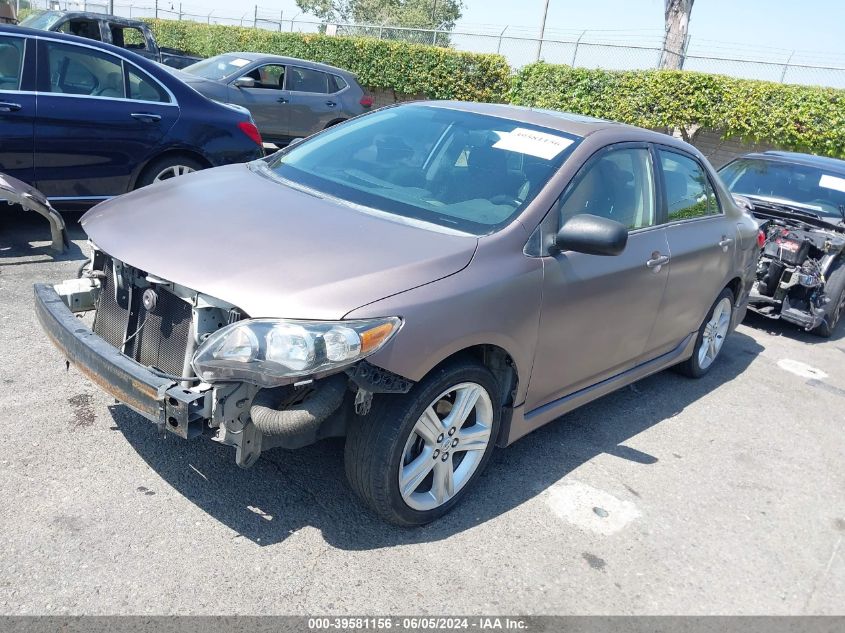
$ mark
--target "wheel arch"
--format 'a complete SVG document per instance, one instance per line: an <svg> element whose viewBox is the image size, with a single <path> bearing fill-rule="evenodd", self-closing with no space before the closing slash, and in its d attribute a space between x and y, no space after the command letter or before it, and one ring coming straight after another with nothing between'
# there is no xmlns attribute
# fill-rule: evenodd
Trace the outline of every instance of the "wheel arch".
<svg viewBox="0 0 845 633"><path fill-rule="evenodd" d="M343 122L344 122L349 119L347 118L336 118L327 123L324 129L327 129Z"/></svg>
<svg viewBox="0 0 845 633"><path fill-rule="evenodd" d="M510 432L510 425L514 400L517 394L520 383L520 375L515 359L506 349L494 344L475 344L454 352L449 355L436 364L428 373L448 364L461 360L469 359L477 362L491 371L499 386L499 396L503 405L502 418L496 443L500 446L505 446Z"/></svg>

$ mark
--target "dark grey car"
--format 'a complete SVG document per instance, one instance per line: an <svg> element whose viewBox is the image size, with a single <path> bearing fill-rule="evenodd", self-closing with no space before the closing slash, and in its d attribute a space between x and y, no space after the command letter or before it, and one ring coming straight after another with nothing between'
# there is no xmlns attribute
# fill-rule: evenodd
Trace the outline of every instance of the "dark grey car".
<svg viewBox="0 0 845 633"><path fill-rule="evenodd" d="M89 275L57 286L36 285L36 308L41 323L62 352L99 385L151 421L184 438L206 435L236 448L236 462L246 468L270 447L297 448L324 438L346 436L346 473L354 490L383 518L406 526L429 522L454 507L485 468L495 445L505 446L572 409L660 370L675 366L698 378L712 368L728 335L744 315L759 253L757 223L739 208L703 156L689 145L659 133L593 119L499 105L433 102L387 107L321 133L261 161L202 172L148 187L94 208L81 220L94 248ZM71 312L96 311L91 332ZM162 240L162 226L179 239Z"/></svg>
<svg viewBox="0 0 845 633"><path fill-rule="evenodd" d="M304 137L365 112L374 103L358 83L354 74L332 66L293 58L254 53L230 53L206 59L174 73L197 91L214 100L242 105L250 111L264 139L278 145L286 145L291 139Z"/></svg>

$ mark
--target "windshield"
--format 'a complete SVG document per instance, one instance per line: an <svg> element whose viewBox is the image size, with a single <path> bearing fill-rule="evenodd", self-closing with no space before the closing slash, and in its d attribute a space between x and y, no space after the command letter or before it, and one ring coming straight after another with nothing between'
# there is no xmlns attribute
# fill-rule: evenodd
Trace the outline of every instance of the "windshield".
<svg viewBox="0 0 845 633"><path fill-rule="evenodd" d="M275 176L306 186L318 192L395 215L424 221L478 235L487 234L511 222L532 200L571 153L580 138L557 131L495 117L431 106L407 105L386 109L351 121L321 134L272 159L268 167Z"/></svg>
<svg viewBox="0 0 845 633"><path fill-rule="evenodd" d="M226 54L203 60L182 69L183 72L207 79L214 80L222 80L238 72L243 68L251 63L251 61L232 54Z"/></svg>
<svg viewBox="0 0 845 633"><path fill-rule="evenodd" d="M732 193L767 199L773 202L790 202L799 204L804 208L823 217L841 220L845 211L845 175L839 175L814 167L763 159L751 159L743 158L730 163L720 170L720 175Z"/></svg>
<svg viewBox="0 0 845 633"><path fill-rule="evenodd" d="M42 30L48 30L61 18L62 14L58 12L50 11L43 11L31 14L20 22L20 26Z"/></svg>

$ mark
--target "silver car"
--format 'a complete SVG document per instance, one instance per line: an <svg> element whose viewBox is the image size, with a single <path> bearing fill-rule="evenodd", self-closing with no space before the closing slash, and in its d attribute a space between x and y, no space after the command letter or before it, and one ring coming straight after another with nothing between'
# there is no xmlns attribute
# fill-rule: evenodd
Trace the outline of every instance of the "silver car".
<svg viewBox="0 0 845 633"><path fill-rule="evenodd" d="M332 66L293 58L255 53L230 53L206 59L174 73L200 93L214 100L242 105L250 111L264 140L280 146L286 145L291 139L305 137L367 111L373 104L372 96L366 95L353 73Z"/></svg>
<svg viewBox="0 0 845 633"><path fill-rule="evenodd" d="M182 438L205 435L236 448L235 461L246 468L270 447L297 448L327 437L346 437L346 472L353 489L383 518L404 525L420 525L443 515L463 497L486 466L495 445L504 446L575 408L662 369L676 366L689 376L700 377L714 366L728 335L744 316L760 250L757 223L739 208L704 157L690 145L660 133L583 117L497 105L432 102L385 108L319 134L263 160L201 172L148 187L93 208L81 221L94 246L89 273L81 279L35 289L38 317L57 347L97 384L148 419ZM95 310L92 332L71 313Z"/></svg>

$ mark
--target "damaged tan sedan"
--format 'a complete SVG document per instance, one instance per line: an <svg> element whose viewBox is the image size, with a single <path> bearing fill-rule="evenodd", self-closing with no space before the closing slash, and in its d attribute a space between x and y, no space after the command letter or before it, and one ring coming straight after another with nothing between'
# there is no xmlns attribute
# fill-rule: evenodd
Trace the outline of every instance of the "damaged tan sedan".
<svg viewBox="0 0 845 633"><path fill-rule="evenodd" d="M393 106L334 127L261 161L209 170L142 189L93 208L81 221L93 247L90 265L81 279L34 288L39 321L62 352L98 385L149 420L186 439L203 436L234 447L236 464L247 467L271 447L297 448L327 437L346 437L346 470L353 489L382 518L403 525L422 525L444 514L463 498L486 465L495 446L505 446L572 409L672 365L695 378L711 370L729 333L743 318L759 252L757 223L736 206L706 160L693 148L671 137L632 127L560 113L493 105L435 102ZM92 331L83 326L73 312L96 312Z"/></svg>

